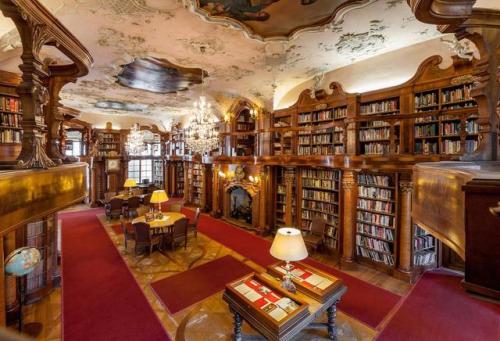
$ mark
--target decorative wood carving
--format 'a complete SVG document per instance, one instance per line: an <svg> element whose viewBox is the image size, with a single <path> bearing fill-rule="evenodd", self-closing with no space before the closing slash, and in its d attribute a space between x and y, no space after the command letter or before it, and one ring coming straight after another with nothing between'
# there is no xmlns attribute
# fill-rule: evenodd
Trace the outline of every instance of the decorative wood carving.
<svg viewBox="0 0 500 341"><path fill-rule="evenodd" d="M16 168L48 168L56 165L47 155L45 151L45 136L44 107L49 104L50 96L48 91L50 71L44 68L40 58L40 51L44 45L52 45L56 47L73 61L72 70L78 77L87 74L93 60L89 53L73 35L49 12L38 1L22 0L7 0L0 2L0 9L6 17L11 18L18 29L21 38L23 52L21 57L22 61L20 68L22 72L22 81L17 90L21 99L23 110L23 135L21 152L17 160ZM57 74L58 67L52 70Z"/></svg>

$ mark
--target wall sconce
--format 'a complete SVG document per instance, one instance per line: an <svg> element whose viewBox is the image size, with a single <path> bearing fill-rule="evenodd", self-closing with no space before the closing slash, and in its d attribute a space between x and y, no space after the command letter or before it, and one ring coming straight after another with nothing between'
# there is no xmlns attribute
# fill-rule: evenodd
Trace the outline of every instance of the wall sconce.
<svg viewBox="0 0 500 341"><path fill-rule="evenodd" d="M258 118L259 110L255 109L250 109L250 117L254 120L256 120Z"/></svg>
<svg viewBox="0 0 500 341"><path fill-rule="evenodd" d="M219 177L224 179L226 178L226 174L221 170L219 170L218 173Z"/></svg>
<svg viewBox="0 0 500 341"><path fill-rule="evenodd" d="M230 112L226 112L223 116L223 118L226 123L230 121L231 117L231 113Z"/></svg>

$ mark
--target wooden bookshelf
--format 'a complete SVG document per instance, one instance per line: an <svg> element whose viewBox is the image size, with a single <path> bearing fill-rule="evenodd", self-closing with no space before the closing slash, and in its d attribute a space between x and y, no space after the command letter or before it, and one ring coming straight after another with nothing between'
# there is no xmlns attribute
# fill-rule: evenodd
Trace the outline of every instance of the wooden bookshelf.
<svg viewBox="0 0 500 341"><path fill-rule="evenodd" d="M430 234L422 228L417 224L413 224L413 244L412 249L413 259L412 259L414 267L429 268L429 267L434 268L437 264L437 240Z"/></svg>
<svg viewBox="0 0 500 341"><path fill-rule="evenodd" d="M234 138L235 142L235 147L234 156L249 156L254 155L255 147L255 137L256 121L251 117L249 109L244 109L237 114L234 121L234 131L238 133Z"/></svg>
<svg viewBox="0 0 500 341"><path fill-rule="evenodd" d="M341 126L325 127L321 127L336 121L340 121L345 119L347 115L347 106L340 106L338 107L329 108L308 112L302 112L298 114L297 123L299 127L314 127L317 129L309 130L299 131L298 138L298 142L297 155L331 155L344 153L344 130Z"/></svg>
<svg viewBox="0 0 500 341"><path fill-rule="evenodd" d="M189 189L189 196L187 201L191 204L198 207L204 207L205 203L204 196L205 187L204 189L204 173L203 164L196 162L187 162L187 177Z"/></svg>
<svg viewBox="0 0 500 341"><path fill-rule="evenodd" d="M398 154L400 141L400 121L394 122L382 120L369 120L360 122L358 128L359 154L364 155L377 155ZM399 97L391 97L393 98L383 99L362 103L360 104L359 115L362 117L377 116L387 116L400 114Z"/></svg>
<svg viewBox="0 0 500 341"><path fill-rule="evenodd" d="M416 113L420 113L429 112L430 116L423 116L415 119L414 128L414 153L419 154L443 154L454 155L472 152L478 148L479 127L476 121L477 117L477 105L470 93L472 84L468 83L459 85L449 86L437 89L420 92L415 94L414 103L414 109Z"/></svg>
<svg viewBox="0 0 500 341"><path fill-rule="evenodd" d="M368 173L360 173L358 176L358 192L356 222L356 257L360 260L367 260L373 264L381 265L384 267L393 268L396 263L397 229L397 216L396 218L397 206L396 175L390 174Z"/></svg>
<svg viewBox="0 0 500 341"><path fill-rule="evenodd" d="M292 131L287 131L283 130L275 131L272 134L272 147L273 155L292 155L294 151L293 135ZM275 113L273 119L273 128L290 128L294 125L293 119L293 115L290 111L286 111L282 113Z"/></svg>
<svg viewBox="0 0 500 341"><path fill-rule="evenodd" d="M335 253L339 248L339 225L340 209L339 205L340 191L340 171L336 170L319 168L302 168L300 173L301 203L301 212L300 217L302 229L306 230L310 229L311 222L314 217L319 216L325 220L327 224L325 235L325 246Z"/></svg>
<svg viewBox="0 0 500 341"><path fill-rule="evenodd" d="M285 217L287 208L287 192L285 179L285 175L286 169L283 167L275 167L276 175L275 203L275 229L280 227L287 226ZM293 182L292 188L291 199L292 205L291 210L292 220L291 224L295 227L296 219L296 181Z"/></svg>
<svg viewBox="0 0 500 341"><path fill-rule="evenodd" d="M153 183L157 188L162 189L164 188L164 160L160 159L153 159L152 180Z"/></svg>
<svg viewBox="0 0 500 341"><path fill-rule="evenodd" d="M22 136L22 109L20 99L15 96L0 95L0 159L6 161L14 160L20 152Z"/></svg>
<svg viewBox="0 0 500 341"><path fill-rule="evenodd" d="M184 186L185 180L184 163L182 162L175 162L174 165L175 188L175 195L179 197L180 196L181 198L184 194Z"/></svg>
<svg viewBox="0 0 500 341"><path fill-rule="evenodd" d="M122 146L121 132L117 130L110 130L104 129L106 130L97 130L97 137L99 142L97 146L97 156L104 157L121 156Z"/></svg>

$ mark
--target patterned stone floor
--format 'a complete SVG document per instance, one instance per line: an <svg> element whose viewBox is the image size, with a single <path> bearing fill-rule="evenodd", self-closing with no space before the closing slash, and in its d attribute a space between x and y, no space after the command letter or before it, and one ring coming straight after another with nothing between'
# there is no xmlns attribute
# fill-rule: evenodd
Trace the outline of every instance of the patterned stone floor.
<svg viewBox="0 0 500 341"><path fill-rule="evenodd" d="M134 254L133 242L129 242L128 249L125 249L122 235L116 235L111 227L120 221L107 221L104 216L98 216L109 236L127 264L161 322L173 340L179 341L216 340L231 340L232 328L232 316L229 312L220 292L173 315L169 314L151 290L150 283L187 270L226 255L231 255L259 272L264 271L263 268L220 244L199 233L197 239L190 237L187 249L179 247L174 251L166 251L162 253L156 251L150 256ZM58 288L48 297L40 302L29 307L26 312L26 321L36 321L43 322L44 329L38 340L45 340L49 341L61 339L61 292ZM337 318L337 324L339 328L339 340L372 340L378 332L339 311ZM399 294L406 294L411 286L392 277L369 268L361 267L349 273L368 282ZM296 340L326 340L324 331L319 330L306 330L303 334L298 336ZM314 256L326 263L332 263L331 259L320 254ZM251 334L256 333L244 323L244 332ZM80 206L73 209L85 208Z"/></svg>

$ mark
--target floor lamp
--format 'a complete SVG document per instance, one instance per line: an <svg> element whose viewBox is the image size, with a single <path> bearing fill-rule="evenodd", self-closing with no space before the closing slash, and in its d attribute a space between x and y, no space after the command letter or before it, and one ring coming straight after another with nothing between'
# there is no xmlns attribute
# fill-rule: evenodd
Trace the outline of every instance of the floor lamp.
<svg viewBox="0 0 500 341"><path fill-rule="evenodd" d="M8 275L15 276L17 280L17 287L20 299L18 326L19 332L23 332L31 336L36 337L42 331L42 325L39 323L31 323L24 325L23 322L23 308L25 301L25 276L32 272L40 263L41 259L41 255L38 249L34 247L21 247L11 252L7 257L5 261L5 273Z"/></svg>

